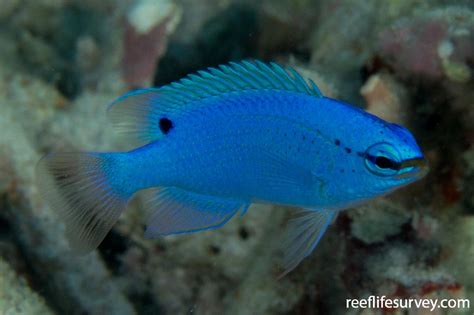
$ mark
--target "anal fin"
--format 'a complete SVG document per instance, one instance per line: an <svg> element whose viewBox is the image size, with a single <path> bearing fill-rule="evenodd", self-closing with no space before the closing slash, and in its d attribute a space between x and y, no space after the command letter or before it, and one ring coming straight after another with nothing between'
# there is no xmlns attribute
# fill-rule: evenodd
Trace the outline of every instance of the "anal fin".
<svg viewBox="0 0 474 315"><path fill-rule="evenodd" d="M240 200L236 200L204 195L173 187L158 189L152 189L149 193L147 205L152 212L147 224L145 237L150 238L173 234L197 232L198 231L217 228L223 225L228 221L241 209L245 210L249 205L245 202Z"/></svg>

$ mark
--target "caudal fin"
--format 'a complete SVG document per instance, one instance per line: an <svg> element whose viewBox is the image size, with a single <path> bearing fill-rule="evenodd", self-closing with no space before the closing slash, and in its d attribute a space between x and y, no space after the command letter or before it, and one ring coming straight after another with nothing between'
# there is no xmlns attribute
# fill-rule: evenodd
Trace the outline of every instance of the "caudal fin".
<svg viewBox="0 0 474 315"><path fill-rule="evenodd" d="M116 222L132 194L119 184L114 173L118 172L114 157L117 153L56 153L45 156L38 164L36 177L38 188L43 196L64 221L66 225L66 236L73 251L82 254L95 249L101 242Z"/></svg>

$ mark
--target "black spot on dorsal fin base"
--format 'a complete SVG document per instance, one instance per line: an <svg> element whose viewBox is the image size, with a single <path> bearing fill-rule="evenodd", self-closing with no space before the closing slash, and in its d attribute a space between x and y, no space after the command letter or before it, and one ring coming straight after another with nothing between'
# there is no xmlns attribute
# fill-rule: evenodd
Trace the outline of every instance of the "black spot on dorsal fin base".
<svg viewBox="0 0 474 315"><path fill-rule="evenodd" d="M168 128L163 129L160 120L164 118L173 121L183 113L203 104L197 101L211 97L239 91L266 89L282 90L305 94L316 97L322 97L321 92L313 81L304 79L297 71L290 67L284 67L272 62L268 63L257 61L243 61L241 62L231 62L227 65L222 65L215 68L209 68L190 75L178 81L162 87L132 91L120 97L109 106L108 113L113 124L119 131L129 134L141 144L158 140L169 132Z"/></svg>
<svg viewBox="0 0 474 315"><path fill-rule="evenodd" d="M164 117L159 119L159 127L162 133L165 134L169 133L169 132L173 127L173 122L168 118Z"/></svg>

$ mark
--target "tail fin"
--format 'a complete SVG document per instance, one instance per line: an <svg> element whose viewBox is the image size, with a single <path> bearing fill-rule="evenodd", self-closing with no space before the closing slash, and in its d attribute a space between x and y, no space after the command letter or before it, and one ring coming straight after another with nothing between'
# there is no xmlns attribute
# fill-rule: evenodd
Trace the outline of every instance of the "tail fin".
<svg viewBox="0 0 474 315"><path fill-rule="evenodd" d="M134 193L128 192L122 181L118 181L116 175L118 171L115 156L119 153L56 153L45 156L38 164L36 180L41 193L51 206L63 219L66 225L66 236L73 251L82 254L89 252L98 246L118 219L121 213L126 207L128 200Z"/></svg>

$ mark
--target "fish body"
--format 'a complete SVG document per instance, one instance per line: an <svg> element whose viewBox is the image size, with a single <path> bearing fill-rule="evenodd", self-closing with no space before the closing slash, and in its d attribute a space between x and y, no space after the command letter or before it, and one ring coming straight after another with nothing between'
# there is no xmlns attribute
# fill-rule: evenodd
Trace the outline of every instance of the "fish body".
<svg viewBox="0 0 474 315"><path fill-rule="evenodd" d="M247 202L259 201L310 208L338 208L371 197L390 187L390 181L365 176L366 170L363 154L371 143L381 143L397 137L403 142L403 134L398 135L399 129L357 108L326 97L316 98L303 94L269 90L265 91L252 91L205 100L196 110L173 120L175 127L162 139L128 153L130 172L126 178L135 178L134 182L142 189L157 186L172 186L206 195L234 198ZM418 152L412 151L411 156L419 157Z"/></svg>
<svg viewBox="0 0 474 315"><path fill-rule="evenodd" d="M80 251L87 251L97 246L115 222L129 199L138 191L152 188L147 206L154 210L147 227L146 236L153 237L170 234L192 232L221 226L239 211L245 212L251 203L267 203L294 206L306 209L300 217L290 223L286 256L282 266L287 271L293 269L314 248L337 211L394 190L422 177L426 171L423 154L410 132L402 127L382 120L354 106L323 96L313 82L304 80L296 71L273 64L242 62L210 69L162 88L134 91L119 98L109 106L110 119L120 130L132 136L139 145L134 151L116 153L52 154L39 162L39 177L45 180L44 195L56 209L64 209L70 243Z"/></svg>

